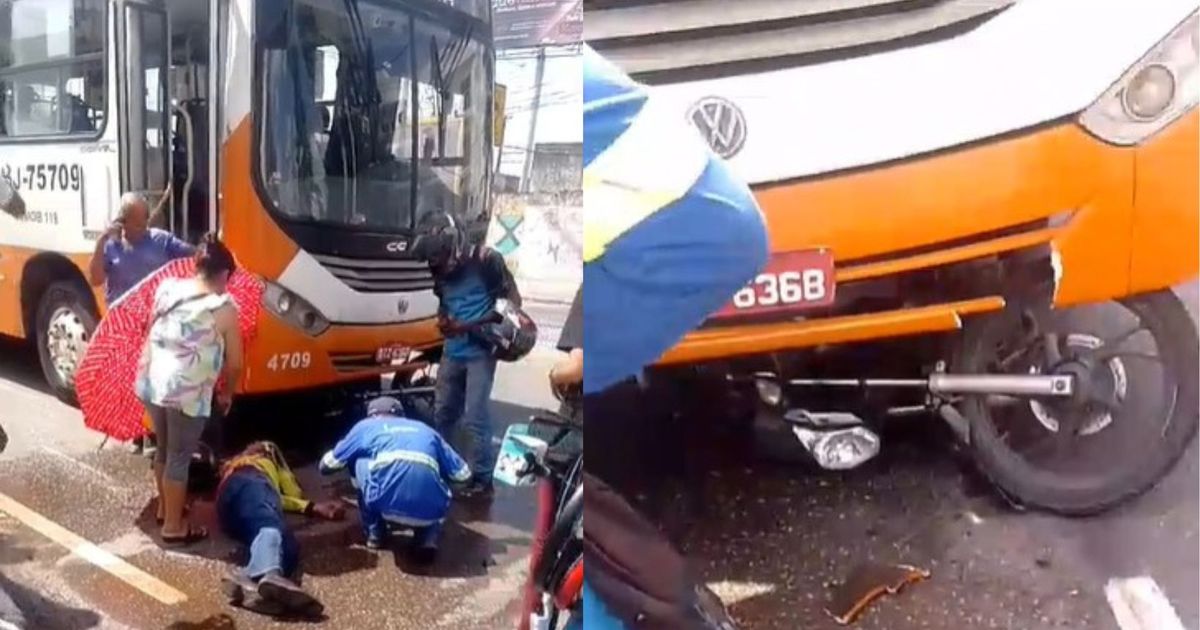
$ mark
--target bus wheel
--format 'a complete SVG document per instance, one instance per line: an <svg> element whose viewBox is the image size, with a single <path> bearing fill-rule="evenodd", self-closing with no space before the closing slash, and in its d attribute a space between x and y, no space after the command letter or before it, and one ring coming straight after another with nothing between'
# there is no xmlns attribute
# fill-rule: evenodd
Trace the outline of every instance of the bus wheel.
<svg viewBox="0 0 1200 630"><path fill-rule="evenodd" d="M43 294L39 303L36 316L37 341L40 360L45 378L55 396L64 402L74 406L78 404L74 388L75 375L81 363L89 341L96 328L98 319L91 305L91 298L74 282L57 282L49 286Z"/></svg>

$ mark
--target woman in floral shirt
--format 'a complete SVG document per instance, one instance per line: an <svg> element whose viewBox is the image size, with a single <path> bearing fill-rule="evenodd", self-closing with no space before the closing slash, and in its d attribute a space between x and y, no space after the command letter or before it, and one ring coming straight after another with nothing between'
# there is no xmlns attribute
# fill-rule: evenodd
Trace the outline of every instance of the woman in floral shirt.
<svg viewBox="0 0 1200 630"><path fill-rule="evenodd" d="M232 253L211 233L203 239L195 255L196 273L193 277L163 280L155 293L154 315L146 345L142 352L135 389L138 397L147 407L159 445L154 459L154 474L159 494L158 509L163 541L169 544L188 544L205 538L208 533L204 528L189 526L183 519L190 460L215 403L224 411L231 405L232 388L238 381L243 362L236 307L226 292L226 285L235 268ZM218 380L226 386L218 390Z"/></svg>

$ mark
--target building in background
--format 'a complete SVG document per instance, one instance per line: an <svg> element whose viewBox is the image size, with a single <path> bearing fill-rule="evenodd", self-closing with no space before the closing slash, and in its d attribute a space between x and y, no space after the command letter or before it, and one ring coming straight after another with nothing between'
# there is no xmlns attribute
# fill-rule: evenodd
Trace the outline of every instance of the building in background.
<svg viewBox="0 0 1200 630"><path fill-rule="evenodd" d="M557 143L536 143L533 153L530 181L528 188L529 193L567 193L582 190L583 147L581 142L561 142Z"/></svg>
<svg viewBox="0 0 1200 630"><path fill-rule="evenodd" d="M488 242L504 255L526 295L542 301L569 302L582 279L582 93L580 45L582 26L582 0L496 0L493 6L494 34L497 45L496 81L503 86L503 103L497 103L497 116L503 111L503 119L497 121L492 221Z"/></svg>

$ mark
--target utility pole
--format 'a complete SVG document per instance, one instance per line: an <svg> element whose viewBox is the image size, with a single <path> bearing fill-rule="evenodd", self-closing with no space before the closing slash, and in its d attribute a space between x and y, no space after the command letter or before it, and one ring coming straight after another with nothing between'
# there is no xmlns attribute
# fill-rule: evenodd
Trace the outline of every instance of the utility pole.
<svg viewBox="0 0 1200 630"><path fill-rule="evenodd" d="M495 173L498 177L501 172L501 168L504 151L504 138L502 133L501 136L497 141L497 147L495 167ZM506 129L508 116L504 116L504 123L501 127L501 129Z"/></svg>
<svg viewBox="0 0 1200 630"><path fill-rule="evenodd" d="M530 182L533 169L533 157L538 117L542 92L542 85L544 76L546 56L545 47L538 46L534 92L532 104L532 111L527 141L523 173L520 185L520 192L525 193L529 192Z"/></svg>

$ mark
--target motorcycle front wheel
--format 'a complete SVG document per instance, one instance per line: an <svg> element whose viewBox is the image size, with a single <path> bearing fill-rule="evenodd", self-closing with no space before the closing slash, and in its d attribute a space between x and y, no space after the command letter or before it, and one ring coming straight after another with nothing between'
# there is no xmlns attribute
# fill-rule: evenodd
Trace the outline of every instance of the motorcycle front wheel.
<svg viewBox="0 0 1200 630"><path fill-rule="evenodd" d="M967 322L951 372L967 373L1070 374L1076 376L1077 392L1071 399L1034 400L971 395L959 404L969 423L969 446L980 469L1007 495L1024 505L1069 515L1095 514L1144 493L1163 478L1188 448L1200 422L1200 340L1190 315L1174 292L1160 291L1103 304L1083 306L1036 315L1009 311Z"/></svg>

